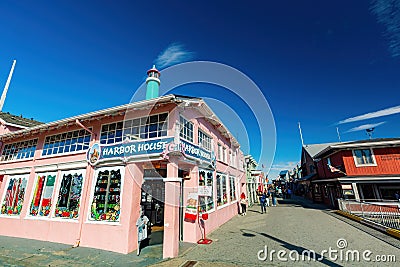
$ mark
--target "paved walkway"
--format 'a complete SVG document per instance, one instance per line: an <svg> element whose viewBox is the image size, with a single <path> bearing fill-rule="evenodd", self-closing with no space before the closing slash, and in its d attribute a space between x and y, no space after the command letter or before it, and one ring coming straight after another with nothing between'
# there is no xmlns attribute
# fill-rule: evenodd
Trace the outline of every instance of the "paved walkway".
<svg viewBox="0 0 400 267"><path fill-rule="evenodd" d="M213 242L209 245L182 244L181 257L167 260L161 260L162 250L162 245L145 247L139 257L134 252L127 255L81 247L76 248L66 245L54 243L0 236L0 266L172 266L199 267L212 265L217 267L228 266L308 266L377 266L378 262L353 261L346 261L330 257L324 250L335 249L345 253L349 250L357 250L362 253L366 250L371 250L373 260L376 255L397 255L397 266L400 261L400 241L370 228L361 227L345 218L336 216L328 209L321 205L315 205L306 200L297 197L290 200L279 200L279 206L268 208L267 214L261 214L257 205L250 208L246 216L237 216L209 235ZM291 261L289 255L295 258L296 253L300 254L314 250L320 261ZM346 248L339 250L336 243L341 239L340 245L347 243ZM286 254L280 256L288 261L279 260L277 254L281 249ZM394 262L387 262L378 266L396 266ZM269 257L272 250L276 252ZM266 250L268 257L264 260Z"/></svg>
<svg viewBox="0 0 400 267"><path fill-rule="evenodd" d="M268 208L267 214L261 214L258 205L251 207L247 215L236 217L208 236L215 241L209 245L199 245L188 251L181 257L159 263L153 266L194 266L188 264L189 261L196 262L196 267L211 266L268 266L378 266L377 262L367 262L362 259L362 253L366 250L370 250L372 260L377 255L393 255L397 256L397 267L400 261L400 252L399 248L369 234L376 231L372 229L364 230L358 229L344 221L331 215L331 211L324 206L315 204L301 198L296 197L289 200L279 200L279 206ZM306 253L312 250L316 253L316 258L322 259L314 261L291 261L298 254ZM348 260L346 262L346 253L350 250L358 250L360 254L360 261L353 260L351 253L347 256ZM379 263L379 266L395 266L396 263L390 262L388 263ZM394 244L400 244L399 240L386 236ZM281 249L285 255L280 255L283 260L279 260L277 254ZM332 249L332 256L322 251ZM275 250L270 260L269 256L272 250ZM266 249L268 257L264 260ZM338 251L336 260L334 250ZM339 249L337 245L346 247ZM340 261L340 252L343 256Z"/></svg>

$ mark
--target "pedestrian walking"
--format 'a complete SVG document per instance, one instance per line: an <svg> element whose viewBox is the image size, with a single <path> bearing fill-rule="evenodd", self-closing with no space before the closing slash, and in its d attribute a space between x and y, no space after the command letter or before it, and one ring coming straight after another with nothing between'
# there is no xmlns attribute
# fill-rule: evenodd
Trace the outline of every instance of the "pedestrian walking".
<svg viewBox="0 0 400 267"><path fill-rule="evenodd" d="M265 191L266 195L266 203L265 203L267 207L270 207L270 198L269 200L270 196L270 190L267 190Z"/></svg>
<svg viewBox="0 0 400 267"><path fill-rule="evenodd" d="M261 209L261 212L263 213L265 212L266 214L266 202L267 196L265 192L266 191L262 192L260 191L259 197Z"/></svg>
<svg viewBox="0 0 400 267"><path fill-rule="evenodd" d="M276 191L274 190L271 191L272 202L272 206L276 206Z"/></svg>
<svg viewBox="0 0 400 267"><path fill-rule="evenodd" d="M240 198L240 203L242 212L241 214L242 216L246 215L247 207L247 205L248 201L244 192L242 192Z"/></svg>

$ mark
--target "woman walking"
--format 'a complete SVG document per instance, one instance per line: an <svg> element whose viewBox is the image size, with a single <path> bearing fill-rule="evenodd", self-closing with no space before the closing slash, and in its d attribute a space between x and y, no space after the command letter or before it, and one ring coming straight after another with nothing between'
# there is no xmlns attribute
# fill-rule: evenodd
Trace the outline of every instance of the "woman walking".
<svg viewBox="0 0 400 267"><path fill-rule="evenodd" d="M242 213L241 214L242 216L246 215L247 204L247 200L246 196L244 192L242 192L240 197L240 201Z"/></svg>

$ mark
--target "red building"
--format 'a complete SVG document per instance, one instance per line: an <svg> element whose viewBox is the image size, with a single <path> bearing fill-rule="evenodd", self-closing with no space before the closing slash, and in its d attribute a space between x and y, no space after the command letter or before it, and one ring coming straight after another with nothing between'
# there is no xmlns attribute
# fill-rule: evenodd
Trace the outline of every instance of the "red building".
<svg viewBox="0 0 400 267"><path fill-rule="evenodd" d="M400 191L400 138L375 139L340 143L322 144L315 150L313 155L308 154L304 162L304 168L310 172L305 176L309 178L313 199L327 204L336 207L338 198L344 198L368 201L391 201L395 200L395 193ZM308 149L303 146L303 152Z"/></svg>

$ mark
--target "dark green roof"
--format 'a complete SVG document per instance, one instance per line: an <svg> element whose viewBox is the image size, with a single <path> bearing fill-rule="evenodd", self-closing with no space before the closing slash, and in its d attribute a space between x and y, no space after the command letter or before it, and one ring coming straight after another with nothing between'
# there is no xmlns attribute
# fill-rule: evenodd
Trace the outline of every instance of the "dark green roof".
<svg viewBox="0 0 400 267"><path fill-rule="evenodd" d="M22 115L20 116L13 115L8 112L7 113L3 112L0 112L0 119L1 119L7 123L5 124L11 124L23 127L31 127L42 124L44 123L35 120L22 117Z"/></svg>

